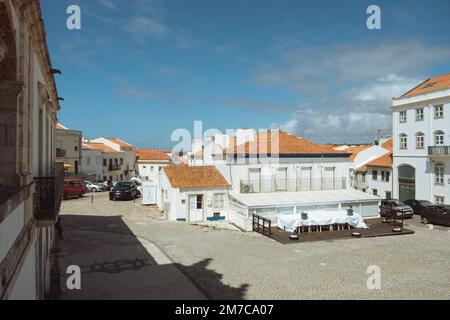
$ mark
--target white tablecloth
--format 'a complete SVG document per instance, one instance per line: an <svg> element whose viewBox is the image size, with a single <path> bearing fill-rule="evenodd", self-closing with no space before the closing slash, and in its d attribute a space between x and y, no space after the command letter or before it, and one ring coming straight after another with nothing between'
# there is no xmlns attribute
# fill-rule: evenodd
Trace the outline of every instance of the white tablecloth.
<svg viewBox="0 0 450 320"><path fill-rule="evenodd" d="M368 228L363 219L361 215L355 213L351 216L347 216L347 211L342 210L338 211L317 210L308 212L308 220L303 220L300 213L296 214L282 214L278 215L277 220L277 224L278 228L291 232L295 231L297 227L304 226L315 226L322 225L320 226L335 224L344 224L346 223L355 228L361 228L365 229Z"/></svg>

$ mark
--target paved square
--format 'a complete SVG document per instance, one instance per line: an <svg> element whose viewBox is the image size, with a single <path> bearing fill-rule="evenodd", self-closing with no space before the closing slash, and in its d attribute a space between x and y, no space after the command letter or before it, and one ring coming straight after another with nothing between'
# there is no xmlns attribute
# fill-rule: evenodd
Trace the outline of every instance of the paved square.
<svg viewBox="0 0 450 320"><path fill-rule="evenodd" d="M139 202L112 202L107 199L106 193L94 194L94 202L88 197L62 203L62 216L66 239L60 244L63 255L62 266L79 261L127 260L125 267L129 267L130 261L145 256L151 261L168 258L175 268L168 273L153 273L163 278L158 285L139 286L137 291L132 288L141 281L139 277L151 275L151 273L140 273L131 267L123 277L110 277L109 281L99 273L91 273L88 279L91 283L85 289L75 294L64 289L62 298L78 298L94 296L98 298L115 298L118 293L113 290L102 297L102 290L131 279L119 298L158 298L158 292L154 290L155 286L166 283L176 286L177 281L165 278L175 274L184 293L176 295L176 289L165 292L163 298L170 296L183 299L189 294L193 299L205 297L211 299L450 299L450 228L438 227L430 229L420 223L417 218L407 221L408 227L415 231L414 235L397 236L363 239L353 239L283 245L259 234L191 225L187 223L165 221L156 208L141 206ZM82 242L83 232L96 232L94 243L86 243L86 247L96 247L98 252L107 251L108 255L86 258L87 253L79 246ZM128 241L124 243L126 250L118 250L107 244L116 241L120 243L124 240L108 238L124 232L130 237L143 240L159 249L149 250L139 242ZM366 284L368 277L367 268L372 265L380 266L381 274L381 290L369 290Z"/></svg>

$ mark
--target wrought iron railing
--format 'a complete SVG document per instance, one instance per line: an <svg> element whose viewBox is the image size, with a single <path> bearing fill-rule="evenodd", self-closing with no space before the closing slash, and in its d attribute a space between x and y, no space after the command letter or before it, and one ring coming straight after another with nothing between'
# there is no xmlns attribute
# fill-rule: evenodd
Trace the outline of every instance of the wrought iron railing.
<svg viewBox="0 0 450 320"><path fill-rule="evenodd" d="M64 171L63 164L55 164L54 171L51 176L34 178L34 182L35 188L33 196L33 207L34 217L37 221L39 225L51 225L55 223L58 218L64 185Z"/></svg>
<svg viewBox="0 0 450 320"><path fill-rule="evenodd" d="M428 155L435 156L446 156L450 155L450 146L429 146L428 149Z"/></svg>
<svg viewBox="0 0 450 320"><path fill-rule="evenodd" d="M306 179L272 179L250 180L240 180L240 193L259 193L278 192L287 191L289 192L306 191L339 190L346 189L346 177L341 177L337 178L328 178Z"/></svg>
<svg viewBox="0 0 450 320"><path fill-rule="evenodd" d="M253 214L252 218L253 222L252 220L253 231L257 232L270 237L271 235L271 220L258 215Z"/></svg>

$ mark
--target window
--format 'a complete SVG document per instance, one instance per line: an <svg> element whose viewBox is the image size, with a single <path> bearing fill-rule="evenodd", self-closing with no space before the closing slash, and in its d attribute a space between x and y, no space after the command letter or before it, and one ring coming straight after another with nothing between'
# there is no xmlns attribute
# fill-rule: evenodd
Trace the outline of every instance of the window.
<svg viewBox="0 0 450 320"><path fill-rule="evenodd" d="M434 141L436 146L440 146L444 145L444 132L439 130L434 133Z"/></svg>
<svg viewBox="0 0 450 320"><path fill-rule="evenodd" d="M405 111L401 111L400 114L400 122L402 122L402 123L407 121L407 112Z"/></svg>
<svg viewBox="0 0 450 320"><path fill-rule="evenodd" d="M376 196L378 195L378 190L376 189L372 189L372 194Z"/></svg>
<svg viewBox="0 0 450 320"><path fill-rule="evenodd" d="M74 151L78 151L78 146L76 144L74 147Z"/></svg>
<svg viewBox="0 0 450 320"><path fill-rule="evenodd" d="M387 182L389 182L390 178L390 173L391 172L387 171L382 173L384 173L384 179L381 179Z"/></svg>
<svg viewBox="0 0 450 320"><path fill-rule="evenodd" d="M143 169L147 168L145 167L147 166L143 166Z"/></svg>
<svg viewBox="0 0 450 320"><path fill-rule="evenodd" d="M419 121L424 119L424 110L423 108L419 108L417 109L416 110L416 120Z"/></svg>
<svg viewBox="0 0 450 320"><path fill-rule="evenodd" d="M443 196L435 196L435 203L439 205L444 205L445 199Z"/></svg>
<svg viewBox="0 0 450 320"><path fill-rule="evenodd" d="M366 180L366 175L364 172L362 175L362 182L365 182Z"/></svg>
<svg viewBox="0 0 450 320"><path fill-rule="evenodd" d="M377 170L373 170L372 173L373 180L377 180Z"/></svg>
<svg viewBox="0 0 450 320"><path fill-rule="evenodd" d="M216 209L220 209L224 208L224 204L225 194L223 193L215 193L213 196L213 207Z"/></svg>
<svg viewBox="0 0 450 320"><path fill-rule="evenodd" d="M434 106L434 117L437 118L443 118L444 116L444 108L443 110L444 106L442 105L438 105Z"/></svg>
<svg viewBox="0 0 450 320"><path fill-rule="evenodd" d="M444 165L442 164L436 164L435 167L435 183L438 184L444 184Z"/></svg>
<svg viewBox="0 0 450 320"><path fill-rule="evenodd" d="M401 134L400 137L400 149L407 149L407 135L405 134Z"/></svg>
<svg viewBox="0 0 450 320"><path fill-rule="evenodd" d="M152 171L154 171L154 166L151 166L150 169Z"/></svg>
<svg viewBox="0 0 450 320"><path fill-rule="evenodd" d="M201 195L197 195L196 198L196 209L202 209L203 207L203 200L202 202L203 196Z"/></svg>
<svg viewBox="0 0 450 320"><path fill-rule="evenodd" d="M120 164L123 165L123 158L120 158Z"/></svg>
<svg viewBox="0 0 450 320"><path fill-rule="evenodd" d="M416 149L423 149L424 147L424 134L422 132L418 132L416 135Z"/></svg>
<svg viewBox="0 0 450 320"><path fill-rule="evenodd" d="M387 191L385 192L386 198L387 199L391 199L392 197L392 192L391 191Z"/></svg>

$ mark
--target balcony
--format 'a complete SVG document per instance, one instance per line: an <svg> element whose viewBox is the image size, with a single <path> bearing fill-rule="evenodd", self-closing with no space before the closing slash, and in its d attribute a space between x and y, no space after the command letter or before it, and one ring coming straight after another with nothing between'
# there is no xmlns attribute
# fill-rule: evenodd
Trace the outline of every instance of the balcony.
<svg viewBox="0 0 450 320"><path fill-rule="evenodd" d="M346 189L346 177L338 177L340 178L304 179L272 179L250 180L240 180L240 193L259 193L282 192L314 191L331 190L341 190Z"/></svg>
<svg viewBox="0 0 450 320"><path fill-rule="evenodd" d="M121 170L121 165L115 164L110 164L108 167L109 171L116 171Z"/></svg>
<svg viewBox="0 0 450 320"><path fill-rule="evenodd" d="M65 158L66 156L66 151L65 149L57 148L56 149L56 158Z"/></svg>
<svg viewBox="0 0 450 320"><path fill-rule="evenodd" d="M64 185L64 171L63 164L55 164L54 174L52 176L44 177L38 177L34 178L34 182L35 188L33 196L33 209L34 217L37 221L38 226L44 227L45 226L51 226L55 224L58 218Z"/></svg>
<svg viewBox="0 0 450 320"><path fill-rule="evenodd" d="M428 147L428 155L431 156L450 156L450 146L432 146Z"/></svg>

